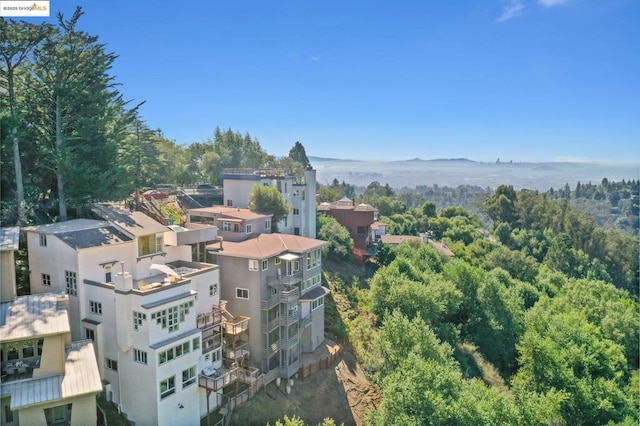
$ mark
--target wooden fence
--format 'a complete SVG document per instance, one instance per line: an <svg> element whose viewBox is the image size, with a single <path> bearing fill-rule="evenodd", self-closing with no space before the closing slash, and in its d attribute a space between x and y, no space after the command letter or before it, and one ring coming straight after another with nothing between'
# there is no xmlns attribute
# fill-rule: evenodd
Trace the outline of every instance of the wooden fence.
<svg viewBox="0 0 640 426"><path fill-rule="evenodd" d="M306 363L300 368L299 373L302 379L318 371L318 370L328 368L333 362L342 352L342 345L338 345L329 349L329 354L322 357L315 361L311 363Z"/></svg>

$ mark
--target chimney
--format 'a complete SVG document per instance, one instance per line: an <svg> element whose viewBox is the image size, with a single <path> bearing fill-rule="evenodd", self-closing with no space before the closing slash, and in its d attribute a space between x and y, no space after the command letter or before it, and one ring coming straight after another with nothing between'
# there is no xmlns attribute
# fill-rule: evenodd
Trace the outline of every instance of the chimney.
<svg viewBox="0 0 640 426"><path fill-rule="evenodd" d="M124 270L124 262L120 262L121 264L121 272L118 272L115 276L114 282L116 291L119 292L127 293L133 289L133 281L132 277L130 273Z"/></svg>

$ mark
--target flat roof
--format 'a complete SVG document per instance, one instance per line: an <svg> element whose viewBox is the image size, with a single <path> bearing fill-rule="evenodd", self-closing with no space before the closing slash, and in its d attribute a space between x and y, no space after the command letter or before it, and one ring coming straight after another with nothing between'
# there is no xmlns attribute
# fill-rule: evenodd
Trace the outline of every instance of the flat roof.
<svg viewBox="0 0 640 426"><path fill-rule="evenodd" d="M131 211L119 205L114 205L100 204L92 206L92 211L96 214L134 236L142 236L151 234L162 233L170 230L168 227L158 222L144 213L137 211Z"/></svg>
<svg viewBox="0 0 640 426"><path fill-rule="evenodd" d="M19 227L9 227L5 228L0 228L0 251L14 251L19 249Z"/></svg>
<svg viewBox="0 0 640 426"><path fill-rule="evenodd" d="M9 341L21 340L40 336L58 334L70 332L69 320L65 303L68 299L65 294L45 293L18 297L14 300L0 303L0 341L4 342Z"/></svg>
<svg viewBox="0 0 640 426"><path fill-rule="evenodd" d="M65 349L65 373L49 377L9 383L0 385L0 396L11 396L10 409L15 410L31 406L75 397L87 394L98 393L103 389L96 360L93 344L90 340L74 342Z"/></svg>

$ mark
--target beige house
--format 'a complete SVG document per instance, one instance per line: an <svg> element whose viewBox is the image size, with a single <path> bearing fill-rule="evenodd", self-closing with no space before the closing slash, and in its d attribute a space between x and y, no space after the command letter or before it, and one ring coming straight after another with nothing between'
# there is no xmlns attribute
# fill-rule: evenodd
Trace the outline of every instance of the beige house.
<svg viewBox="0 0 640 426"><path fill-rule="evenodd" d="M103 389L92 342L88 340L72 342L68 311L68 295L48 293L20 297L0 303L0 355L2 371L2 380L0 384L0 425L43 425L48 424L89 425L97 423L95 396Z"/></svg>

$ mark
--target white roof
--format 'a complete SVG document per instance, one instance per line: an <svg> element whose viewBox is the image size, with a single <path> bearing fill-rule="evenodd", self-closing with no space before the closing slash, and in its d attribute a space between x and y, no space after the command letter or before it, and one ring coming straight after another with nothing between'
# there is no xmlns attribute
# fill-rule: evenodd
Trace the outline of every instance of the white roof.
<svg viewBox="0 0 640 426"><path fill-rule="evenodd" d="M11 301L0 303L0 341L4 342L32 338L40 336L64 333L70 332L69 320L66 307L58 303L66 300L66 294L45 293L19 297Z"/></svg>
<svg viewBox="0 0 640 426"><path fill-rule="evenodd" d="M19 246L19 227L11 227L9 228L0 228L0 250L3 251L13 250L14 251L18 250Z"/></svg>
<svg viewBox="0 0 640 426"><path fill-rule="evenodd" d="M65 374L17 382L12 382L0 385L0 396L11 396L10 408L14 410L57 400L67 399L82 395L100 392L102 387L92 342L88 339L80 342L75 342L66 349Z"/></svg>

